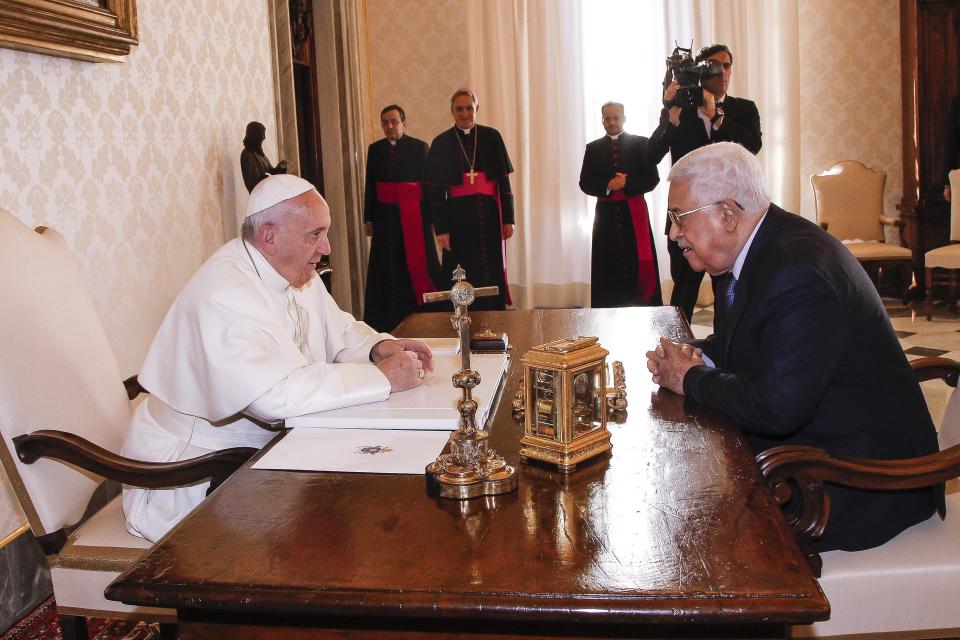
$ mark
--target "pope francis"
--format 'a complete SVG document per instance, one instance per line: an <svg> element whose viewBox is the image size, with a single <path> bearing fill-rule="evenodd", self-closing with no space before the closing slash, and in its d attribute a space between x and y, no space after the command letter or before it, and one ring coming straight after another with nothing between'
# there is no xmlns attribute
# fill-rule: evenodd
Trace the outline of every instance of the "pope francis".
<svg viewBox="0 0 960 640"><path fill-rule="evenodd" d="M256 423L387 399L389 394L419 385L425 372L432 369L432 354L425 344L377 332L339 308L315 273L317 261L330 251L328 233L331 217L326 203L311 183L292 175L274 175L263 180L251 192L240 238L230 241L213 254L186 285L163 320L138 378L151 395L137 407L122 454L146 461L176 461L231 447L261 447L275 435ZM124 488L123 505L129 531L155 542L204 499L209 482L172 489Z"/></svg>

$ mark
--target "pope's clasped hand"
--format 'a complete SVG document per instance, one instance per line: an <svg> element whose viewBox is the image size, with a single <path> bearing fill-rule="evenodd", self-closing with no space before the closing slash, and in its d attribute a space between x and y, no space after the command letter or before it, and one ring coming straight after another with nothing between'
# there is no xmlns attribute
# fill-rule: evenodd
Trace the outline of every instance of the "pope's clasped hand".
<svg viewBox="0 0 960 640"><path fill-rule="evenodd" d="M403 391L422 384L425 374L433 369L433 362L432 353L427 345L419 341L408 339L385 340L376 344L371 351L371 358L379 369L387 378L391 387L391 392Z"/></svg>

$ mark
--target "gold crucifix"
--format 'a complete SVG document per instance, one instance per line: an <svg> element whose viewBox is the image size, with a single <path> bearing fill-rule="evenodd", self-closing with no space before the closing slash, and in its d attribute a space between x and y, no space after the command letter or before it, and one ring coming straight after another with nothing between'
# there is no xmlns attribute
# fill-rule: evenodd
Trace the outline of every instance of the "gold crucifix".
<svg viewBox="0 0 960 640"><path fill-rule="evenodd" d="M462 500L484 495L496 495L515 490L517 486L516 470L488 446L489 433L477 425L475 416L478 404L472 397L472 389L480 383L480 374L470 368L470 356L468 307L477 297L495 295L500 291L496 286L476 288L466 281L464 270L459 264L452 274L456 284L448 291L423 294L424 303L448 299L455 305L455 312L451 319L453 326L458 332L461 348L461 369L452 377L453 386L462 390L462 396L457 406L460 414L458 430L450 434L449 453L443 453L425 468L429 485L442 497Z"/></svg>
<svg viewBox="0 0 960 640"><path fill-rule="evenodd" d="M474 167L470 167L470 171L465 174L469 177L470 183L471 185L474 184L476 175L480 175L472 168Z"/></svg>

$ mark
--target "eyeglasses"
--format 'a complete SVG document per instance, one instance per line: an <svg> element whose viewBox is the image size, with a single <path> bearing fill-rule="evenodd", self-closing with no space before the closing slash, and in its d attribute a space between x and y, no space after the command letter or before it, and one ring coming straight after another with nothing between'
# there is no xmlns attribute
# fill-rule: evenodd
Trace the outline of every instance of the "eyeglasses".
<svg viewBox="0 0 960 640"><path fill-rule="evenodd" d="M678 213L672 209L667 209L667 214L672 223L682 228L683 223L680 219L698 211L719 205L723 205L726 201L718 201L680 213ZM734 203L743 212L743 207L736 200L729 200Z"/></svg>

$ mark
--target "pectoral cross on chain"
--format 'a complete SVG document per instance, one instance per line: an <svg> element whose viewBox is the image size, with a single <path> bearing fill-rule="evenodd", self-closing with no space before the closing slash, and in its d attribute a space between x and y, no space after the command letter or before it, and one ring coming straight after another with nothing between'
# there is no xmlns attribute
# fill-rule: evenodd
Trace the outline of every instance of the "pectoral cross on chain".
<svg viewBox="0 0 960 640"><path fill-rule="evenodd" d="M474 288L465 278L465 271L459 264L453 273L454 286L448 291L434 292L422 294L425 303L433 302L441 300L450 300L455 307L455 312L451 319L452 325L458 333L461 350L461 370L470 370L469 329L471 322L468 312L468 306L478 297L493 296L499 294L499 287L493 286Z"/></svg>
<svg viewBox="0 0 960 640"><path fill-rule="evenodd" d="M470 171L465 174L469 177L470 183L472 185L473 185L475 181L475 177L480 174L474 170L473 167L470 167Z"/></svg>

